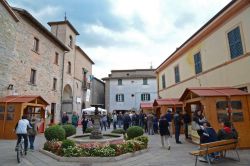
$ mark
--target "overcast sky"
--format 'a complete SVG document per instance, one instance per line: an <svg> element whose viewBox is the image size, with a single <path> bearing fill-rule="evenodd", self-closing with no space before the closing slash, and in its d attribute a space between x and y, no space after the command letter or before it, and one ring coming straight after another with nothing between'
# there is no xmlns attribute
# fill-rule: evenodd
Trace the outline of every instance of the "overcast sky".
<svg viewBox="0 0 250 166"><path fill-rule="evenodd" d="M8 0L11 6L23 8L29 12L45 26L49 29L47 22L54 21L63 21L65 11L68 19L80 34L77 38L77 43L88 55L95 63L93 67L93 74L98 78L107 77L111 70L124 69L135 69L150 68L151 63L154 69L159 66L162 62L194 33L229 2L231 0Z"/></svg>

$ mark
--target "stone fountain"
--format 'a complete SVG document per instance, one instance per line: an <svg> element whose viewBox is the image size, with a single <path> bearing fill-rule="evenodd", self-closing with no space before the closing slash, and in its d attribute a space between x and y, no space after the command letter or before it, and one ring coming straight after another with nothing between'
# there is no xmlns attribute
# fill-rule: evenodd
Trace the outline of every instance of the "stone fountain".
<svg viewBox="0 0 250 166"><path fill-rule="evenodd" d="M101 116L99 113L98 108L104 106L101 104L93 104L92 107L95 107L95 111L94 115L87 115L90 117L94 120L93 129L93 130L89 135L89 133L77 135L74 135L70 137L67 138L71 140L72 140L79 144L89 143L93 143L106 144L106 143L113 144L121 143L125 140L124 139L123 135L119 134L115 134L111 133L103 134L102 133L100 129L100 123L99 123Z"/></svg>
<svg viewBox="0 0 250 166"><path fill-rule="evenodd" d="M101 133L99 121L101 117L100 113L99 115L98 107L104 106L101 104L94 104L90 106L95 107L95 111L94 115L90 115L90 116L93 120L94 122L93 127L93 131L91 132L90 139L102 139L103 137L102 133Z"/></svg>

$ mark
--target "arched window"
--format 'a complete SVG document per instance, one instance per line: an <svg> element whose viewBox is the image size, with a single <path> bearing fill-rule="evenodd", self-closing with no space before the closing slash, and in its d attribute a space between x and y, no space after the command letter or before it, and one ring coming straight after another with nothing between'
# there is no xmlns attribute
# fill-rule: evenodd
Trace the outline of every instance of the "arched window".
<svg viewBox="0 0 250 166"><path fill-rule="evenodd" d="M69 40L69 45L72 49L73 43L73 39L71 35L69 37L70 42Z"/></svg>
<svg viewBox="0 0 250 166"><path fill-rule="evenodd" d="M68 74L71 74L71 62L68 62Z"/></svg>

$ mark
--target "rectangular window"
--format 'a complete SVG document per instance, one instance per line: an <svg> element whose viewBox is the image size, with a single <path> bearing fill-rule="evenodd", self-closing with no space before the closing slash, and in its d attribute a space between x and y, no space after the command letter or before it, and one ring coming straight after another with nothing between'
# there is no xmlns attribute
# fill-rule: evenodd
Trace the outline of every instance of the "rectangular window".
<svg viewBox="0 0 250 166"><path fill-rule="evenodd" d="M180 81L179 68L179 66L175 66L177 67L174 67L175 79L175 83L181 82Z"/></svg>
<svg viewBox="0 0 250 166"><path fill-rule="evenodd" d="M143 85L148 85L148 79L147 78L143 78Z"/></svg>
<svg viewBox="0 0 250 166"><path fill-rule="evenodd" d="M33 51L38 52L39 50L39 39L35 37L34 37L33 50Z"/></svg>
<svg viewBox="0 0 250 166"><path fill-rule="evenodd" d="M145 93L141 94L141 101L150 101L150 94L148 93Z"/></svg>
<svg viewBox="0 0 250 166"><path fill-rule="evenodd" d="M194 55L195 70L195 73L198 74L202 72L202 65L201 60L201 56L200 52Z"/></svg>
<svg viewBox="0 0 250 166"><path fill-rule="evenodd" d="M55 55L54 64L58 65L59 54L56 52L55 51Z"/></svg>
<svg viewBox="0 0 250 166"><path fill-rule="evenodd" d="M36 70L32 69L31 69L30 82L30 83L34 85L36 82Z"/></svg>
<svg viewBox="0 0 250 166"><path fill-rule="evenodd" d="M229 45L230 49L231 59L233 59L243 54L243 48L241 38L240 29L241 28L237 27L236 28L227 33Z"/></svg>
<svg viewBox="0 0 250 166"><path fill-rule="evenodd" d="M116 94L116 102L124 102L124 94Z"/></svg>
<svg viewBox="0 0 250 166"><path fill-rule="evenodd" d="M241 101L231 101L231 106L233 110L241 110L242 109L242 105Z"/></svg>
<svg viewBox="0 0 250 166"><path fill-rule="evenodd" d="M122 79L118 79L118 85L122 85Z"/></svg>
<svg viewBox="0 0 250 166"><path fill-rule="evenodd" d="M166 88L165 78L165 74L163 74L162 77L162 88Z"/></svg>
<svg viewBox="0 0 250 166"><path fill-rule="evenodd" d="M55 78L53 78L53 90L56 90L57 84L57 79Z"/></svg>

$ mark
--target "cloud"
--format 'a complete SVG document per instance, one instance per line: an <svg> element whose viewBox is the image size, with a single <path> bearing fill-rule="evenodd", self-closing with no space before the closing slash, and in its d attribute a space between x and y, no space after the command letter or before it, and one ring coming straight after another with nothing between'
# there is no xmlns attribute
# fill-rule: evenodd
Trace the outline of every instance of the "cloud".
<svg viewBox="0 0 250 166"><path fill-rule="evenodd" d="M186 12L187 13L183 13L179 16L177 18L174 23L174 26L177 28L181 29L188 25L189 25L195 22L196 17L194 13L190 13Z"/></svg>

